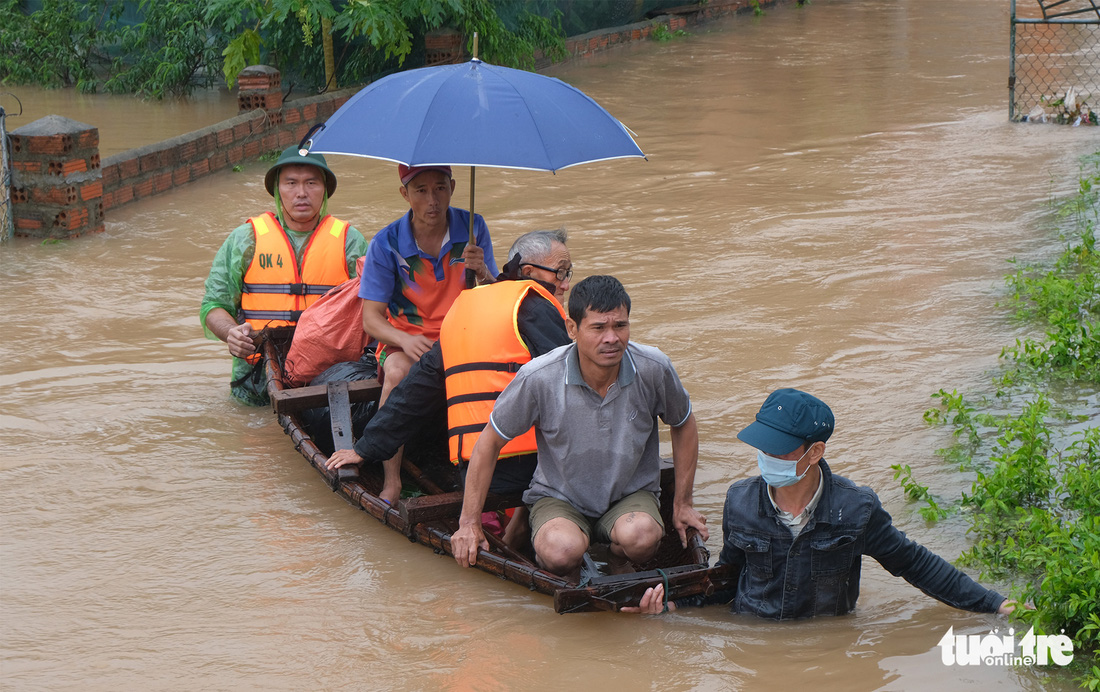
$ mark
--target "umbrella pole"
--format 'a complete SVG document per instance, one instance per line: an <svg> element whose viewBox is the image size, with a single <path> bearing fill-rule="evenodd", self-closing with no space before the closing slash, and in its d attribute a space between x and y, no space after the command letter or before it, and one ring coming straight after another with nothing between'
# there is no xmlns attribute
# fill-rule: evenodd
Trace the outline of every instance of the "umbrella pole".
<svg viewBox="0 0 1100 692"><path fill-rule="evenodd" d="M476 243L474 232L475 192L475 166L470 166L470 199L469 210L470 216L468 234L468 243ZM476 286L477 282L476 274L471 270L467 269L465 275L467 288L472 288ZM474 31L473 38L472 58L476 59L478 50L478 33Z"/></svg>
<svg viewBox="0 0 1100 692"><path fill-rule="evenodd" d="M474 229L475 223L474 219L475 207L475 166L470 166L470 193L469 216L468 243L477 244ZM465 275L467 288L474 288L477 284L477 279L476 274L473 270L467 269Z"/></svg>

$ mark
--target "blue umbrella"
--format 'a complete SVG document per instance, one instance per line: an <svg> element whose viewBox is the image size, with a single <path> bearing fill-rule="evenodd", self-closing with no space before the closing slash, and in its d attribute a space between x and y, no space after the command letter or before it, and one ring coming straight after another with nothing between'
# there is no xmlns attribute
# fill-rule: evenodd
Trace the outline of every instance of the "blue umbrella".
<svg viewBox="0 0 1100 692"><path fill-rule="evenodd" d="M584 93L561 80L526 71L491 65L476 58L465 64L421 68L392 74L365 87L329 118L313 136L307 148L317 153L358 155L411 165L465 165L553 171L582 163L629 157L645 157L626 127Z"/></svg>
<svg viewBox="0 0 1100 692"><path fill-rule="evenodd" d="M552 171L583 163L644 156L626 127L580 90L560 80L531 72L492 65L475 58L467 63L423 68L395 73L366 86L321 125L316 126L305 136L302 147L316 153L357 155L416 166L429 165L471 165L470 198L470 232L473 236L475 166ZM474 285L473 272L467 271L467 285Z"/></svg>

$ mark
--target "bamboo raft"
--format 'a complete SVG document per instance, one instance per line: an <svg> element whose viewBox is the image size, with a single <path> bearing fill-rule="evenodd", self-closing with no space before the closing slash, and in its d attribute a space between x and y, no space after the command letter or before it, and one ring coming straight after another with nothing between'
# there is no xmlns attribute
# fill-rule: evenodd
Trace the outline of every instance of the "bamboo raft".
<svg viewBox="0 0 1100 692"><path fill-rule="evenodd" d="M293 388L286 385L283 375L283 360L293 334L293 327L268 329L263 349L269 382L268 389L276 416L298 452L316 469L331 489L381 523L442 555L453 556L449 537L457 529L462 500L458 471L446 458L446 445L407 445L402 471L405 488L417 488L421 494L399 500L394 507L378 498L382 485L381 464L362 464L362 468L344 467L334 472L324 468L328 456L310 436L300 417L304 410L329 407L334 450L352 447L351 403L378 401L382 389L376 379ZM622 574L601 574L598 556L607 547L596 545L589 551L578 583L538 568L532 552L517 552L486 530L491 549L479 551L476 568L552 597L556 612L613 611L638 602L645 589L662 583L670 600L733 587L730 573L724 567L709 568L709 552L694 529L688 529L688 548L683 548L671 522L674 475L671 467L662 470L661 510L668 530L653 561L642 565L630 565L635 571ZM522 504L520 496L488 496L485 511L502 511Z"/></svg>

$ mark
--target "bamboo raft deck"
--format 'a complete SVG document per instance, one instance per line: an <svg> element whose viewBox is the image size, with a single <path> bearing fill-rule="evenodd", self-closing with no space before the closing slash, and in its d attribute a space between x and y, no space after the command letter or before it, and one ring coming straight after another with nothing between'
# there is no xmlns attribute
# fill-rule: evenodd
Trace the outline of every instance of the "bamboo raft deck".
<svg viewBox="0 0 1100 692"><path fill-rule="evenodd" d="M351 403L378 401L382 386L374 379L295 388L287 387L283 377L283 358L293 333L293 328L268 329L264 345L265 366L269 379L268 389L277 418L298 452L313 466L332 490L384 525L441 554L453 557L450 534L457 529L462 497L457 470L439 450L407 448L401 476L406 488L414 486L425 494L401 499L393 507L377 497L382 485L381 464L363 464L361 468L346 467L334 472L323 467L328 457L306 431L299 414L308 409L327 406L330 410L334 449L352 447ZM538 567L531 552L512 551L500 538L486 531L491 550L479 550L476 568L554 598L554 608L559 613L617 609L637 602L646 588L664 583L669 600L708 593L733 586L728 570L720 567L709 568L709 552L695 530L689 529L688 548L683 548L675 531L671 529L671 503L674 485L673 469L662 470L661 510L668 530L653 561L633 566L636 571L623 574L600 574L596 559L587 558L580 582L572 582ZM501 511L521 504L521 497L488 496L485 511ZM589 555L601 548L595 545Z"/></svg>

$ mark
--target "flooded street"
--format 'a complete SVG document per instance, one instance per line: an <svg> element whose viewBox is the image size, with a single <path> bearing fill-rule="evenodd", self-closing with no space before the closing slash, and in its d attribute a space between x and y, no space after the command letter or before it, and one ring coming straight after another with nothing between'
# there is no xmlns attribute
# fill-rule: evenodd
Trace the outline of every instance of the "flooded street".
<svg viewBox="0 0 1100 692"><path fill-rule="evenodd" d="M675 690L1070 690L1073 682L1057 670L943 666L937 644L944 633L983 634L1008 624L997 617L952 610L865 559L860 604L852 616L782 624L734 616L720 606L652 618L602 613L556 616L549 598L455 564L381 526L334 495L291 446L269 409L249 409L229 399L226 347L204 339L197 315L210 262L231 228L270 205L261 180L267 164L256 163L108 213L105 234L45 246L22 238L0 247L0 302L3 320L0 421L0 678L5 689L164 690L307 689L480 690L589 688ZM522 231L566 226L577 276L614 273L632 296L632 337L668 353L692 397L701 435L695 504L708 518L717 557L725 489L756 471L754 451L734 438L775 387L798 386L829 402L838 421L826 456L835 472L875 488L902 531L951 560L969 546L961 518L927 525L903 496L889 466L904 462L937 494L955 498L970 482L933 453L951 437L921 420L935 390L986 388L1001 348L1025 332L998 305L1010 257L1036 262L1060 251L1047 202L1077 190L1078 157L1100 148L1100 131L1007 122L1008 8L1003 0L818 0L706 26L679 40L638 44L549 72L587 92L633 130L647 157L543 173L481 169L477 176L477 211L486 217L499 257ZM405 211L392 164L332 155L340 186L329 209L370 235ZM126 122L133 100L105 99L68 117L103 128L103 156L131 148L108 123ZM195 125L151 115L132 147L189 131L235 114L235 101L225 96ZM468 205L469 170L457 169L456 207ZM24 98L25 111L48 114Z"/></svg>

